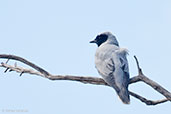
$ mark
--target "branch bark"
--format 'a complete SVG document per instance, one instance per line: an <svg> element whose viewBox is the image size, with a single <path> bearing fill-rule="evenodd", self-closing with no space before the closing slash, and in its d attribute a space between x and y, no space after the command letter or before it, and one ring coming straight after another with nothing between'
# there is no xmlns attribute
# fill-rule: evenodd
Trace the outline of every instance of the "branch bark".
<svg viewBox="0 0 171 114"><path fill-rule="evenodd" d="M7 62L5 63L2 62L0 65L0 67L6 68L7 69L3 72L12 71L14 71L20 73L20 76L25 73L26 73L30 74L44 77L50 80L64 80L77 81L81 82L85 84L90 84L101 85L110 86L101 78L99 78L87 76L80 76L62 75L53 75L48 72L42 68L23 58L18 56L12 55L0 54L0 58L3 59L7 59ZM129 84L132 84L141 81L152 87L155 90L161 94L165 97L165 99L153 101L154 100L149 100L133 92L129 91L130 95L138 99L147 105L155 105L163 103L169 101L171 101L171 93L164 88L163 87L152 80L148 78L143 74L142 70L139 65L138 59L134 56L135 59L137 64L138 71L138 75L131 78ZM33 68L33 69L30 69L17 66L17 64L13 65L10 65L6 63L11 59L14 60L19 61ZM33 70L34 68L36 70Z"/></svg>

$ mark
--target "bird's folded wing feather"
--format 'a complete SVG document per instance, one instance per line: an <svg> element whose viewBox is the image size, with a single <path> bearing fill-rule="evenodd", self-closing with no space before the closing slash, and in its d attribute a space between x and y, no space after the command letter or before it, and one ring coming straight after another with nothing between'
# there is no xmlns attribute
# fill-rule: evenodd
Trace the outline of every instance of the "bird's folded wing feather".
<svg viewBox="0 0 171 114"><path fill-rule="evenodd" d="M104 60L103 61L99 60L98 71L103 77L104 79L108 84L116 89L116 91L120 91L119 90L121 86L126 87L128 86L129 80L129 74L128 63L126 57L126 53L123 53L123 52L119 50L114 50L116 51L113 51L109 58L108 58Z"/></svg>

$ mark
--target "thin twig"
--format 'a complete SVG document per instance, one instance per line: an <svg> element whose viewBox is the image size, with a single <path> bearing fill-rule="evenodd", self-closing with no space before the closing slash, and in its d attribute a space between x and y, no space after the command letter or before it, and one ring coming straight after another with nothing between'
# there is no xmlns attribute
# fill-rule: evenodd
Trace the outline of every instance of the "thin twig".
<svg viewBox="0 0 171 114"><path fill-rule="evenodd" d="M142 69L140 68L138 60L136 56L134 56L134 58L136 61L137 66L138 70L138 74L141 75L143 75Z"/></svg>
<svg viewBox="0 0 171 114"><path fill-rule="evenodd" d="M9 62L9 59L7 59L6 64Z"/></svg>
<svg viewBox="0 0 171 114"><path fill-rule="evenodd" d="M9 69L10 68L5 68L7 69L3 72L6 73Z"/></svg>

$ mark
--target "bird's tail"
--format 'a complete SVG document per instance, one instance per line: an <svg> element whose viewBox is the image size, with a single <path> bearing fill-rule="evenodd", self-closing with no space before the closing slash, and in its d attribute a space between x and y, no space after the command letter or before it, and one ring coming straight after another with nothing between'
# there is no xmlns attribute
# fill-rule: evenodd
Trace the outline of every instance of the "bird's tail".
<svg viewBox="0 0 171 114"><path fill-rule="evenodd" d="M121 100L124 104L130 104L130 99L129 92L127 88L122 88L118 93L118 95Z"/></svg>

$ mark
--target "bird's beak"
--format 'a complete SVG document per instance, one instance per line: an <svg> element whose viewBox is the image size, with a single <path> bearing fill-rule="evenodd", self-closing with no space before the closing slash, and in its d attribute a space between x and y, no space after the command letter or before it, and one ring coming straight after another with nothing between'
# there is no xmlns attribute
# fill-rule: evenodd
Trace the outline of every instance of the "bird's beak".
<svg viewBox="0 0 171 114"><path fill-rule="evenodd" d="M92 40L94 41L90 41L89 43L96 43L96 40Z"/></svg>

